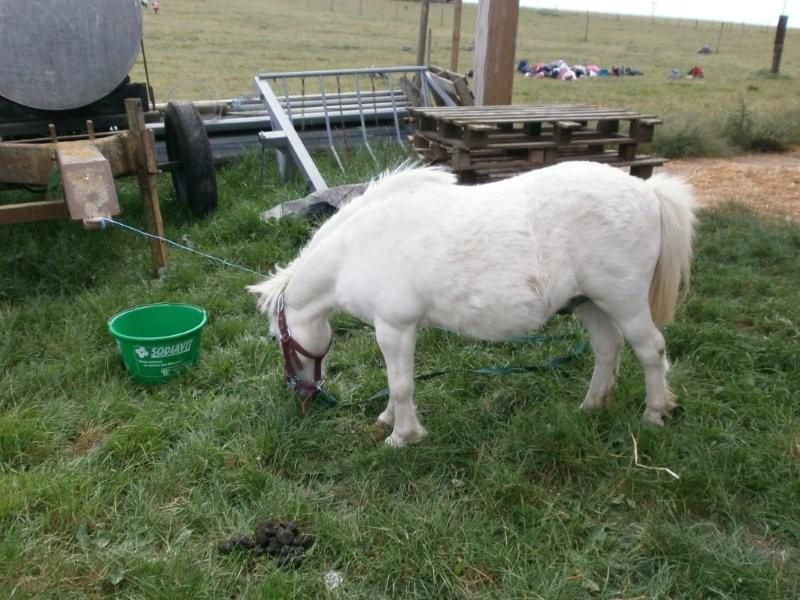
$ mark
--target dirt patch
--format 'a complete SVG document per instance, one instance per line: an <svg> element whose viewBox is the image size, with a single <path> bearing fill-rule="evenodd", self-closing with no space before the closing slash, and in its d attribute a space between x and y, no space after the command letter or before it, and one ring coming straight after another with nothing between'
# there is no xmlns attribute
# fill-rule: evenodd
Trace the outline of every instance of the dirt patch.
<svg viewBox="0 0 800 600"><path fill-rule="evenodd" d="M71 441L68 450L69 454L75 456L81 456L89 453L103 442L107 438L107 433L99 429L89 428L80 431L76 437Z"/></svg>
<svg viewBox="0 0 800 600"><path fill-rule="evenodd" d="M753 210L765 215L787 219L800 223L800 147L789 152L781 154L753 154L727 159L702 158L669 161L663 168L662 172L684 176L694 186L701 206L713 207L732 201L742 204Z"/></svg>

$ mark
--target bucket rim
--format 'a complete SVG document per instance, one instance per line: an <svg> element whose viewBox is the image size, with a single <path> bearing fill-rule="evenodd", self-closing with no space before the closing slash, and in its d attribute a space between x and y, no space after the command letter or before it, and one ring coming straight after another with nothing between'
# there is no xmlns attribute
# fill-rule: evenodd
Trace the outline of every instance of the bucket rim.
<svg viewBox="0 0 800 600"><path fill-rule="evenodd" d="M198 332L207 324L208 314L204 308L192 304L165 302L140 305L120 311L107 320L107 324L110 334L116 339L127 341L136 342L168 341L192 335ZM202 316L200 323L190 329L180 333L163 336L133 336L120 333L114 330L114 322L119 318L130 313L159 306L166 306L190 308L200 312Z"/></svg>

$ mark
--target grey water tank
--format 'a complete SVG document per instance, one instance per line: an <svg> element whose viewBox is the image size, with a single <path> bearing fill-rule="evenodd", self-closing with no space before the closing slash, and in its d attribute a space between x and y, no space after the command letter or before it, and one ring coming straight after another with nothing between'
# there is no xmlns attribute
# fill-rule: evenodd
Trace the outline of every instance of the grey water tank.
<svg viewBox="0 0 800 600"><path fill-rule="evenodd" d="M104 97L124 81L137 57L142 33L142 16L140 0L0 0L0 96L27 107L46 110L65 110L83 107Z"/></svg>

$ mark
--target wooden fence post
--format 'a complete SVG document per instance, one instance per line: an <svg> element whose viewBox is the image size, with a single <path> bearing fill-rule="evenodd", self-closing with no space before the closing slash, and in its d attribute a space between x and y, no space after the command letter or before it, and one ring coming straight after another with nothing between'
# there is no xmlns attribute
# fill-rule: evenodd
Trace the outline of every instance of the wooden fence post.
<svg viewBox="0 0 800 600"><path fill-rule="evenodd" d="M454 72L458 72L459 51L460 41L461 20L462 10L462 0L454 0L453 32L451 50L450 70Z"/></svg>
<svg viewBox="0 0 800 600"><path fill-rule="evenodd" d="M428 23L430 0L421 0L421 7L417 51L417 60L416 65L420 66L424 65Z"/></svg>
<svg viewBox="0 0 800 600"><path fill-rule="evenodd" d="M783 50L786 34L788 15L780 15L776 31L775 37L773 57L772 68L771 70L773 74L779 74Z"/></svg>
<svg viewBox="0 0 800 600"><path fill-rule="evenodd" d="M502 105L511 103L513 86L516 39L519 13L519 0L479 0L475 49L474 76L474 97L477 105Z"/></svg>
<svg viewBox="0 0 800 600"><path fill-rule="evenodd" d="M586 12L585 33L584 38L584 42L588 41L589 23L589 11Z"/></svg>

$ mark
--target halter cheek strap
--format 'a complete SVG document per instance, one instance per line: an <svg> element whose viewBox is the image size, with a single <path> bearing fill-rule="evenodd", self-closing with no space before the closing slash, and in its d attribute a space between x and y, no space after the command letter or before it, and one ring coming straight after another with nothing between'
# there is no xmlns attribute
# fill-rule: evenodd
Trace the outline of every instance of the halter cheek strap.
<svg viewBox="0 0 800 600"><path fill-rule="evenodd" d="M287 380L290 386L301 395L302 401L301 408L303 415L307 414L311 402L319 392L322 384L322 363L332 344L332 339L321 355L315 355L309 352L290 335L286 320L285 311L282 306L278 313L278 323L281 347L284 358L284 369ZM302 362L298 355L314 360L314 378L312 382L305 382L300 379L299 375L302 370Z"/></svg>

